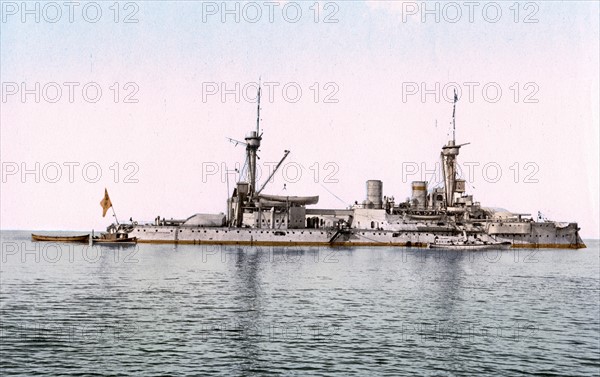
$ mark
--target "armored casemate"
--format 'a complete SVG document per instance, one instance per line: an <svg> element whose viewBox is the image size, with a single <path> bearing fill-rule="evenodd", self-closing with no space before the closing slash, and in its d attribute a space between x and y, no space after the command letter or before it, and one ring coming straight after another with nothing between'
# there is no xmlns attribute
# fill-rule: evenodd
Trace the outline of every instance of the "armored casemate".
<svg viewBox="0 0 600 377"><path fill-rule="evenodd" d="M257 116L256 129L247 134L243 141L228 139L233 143L246 146L246 179L239 181L228 195L226 213L214 214L195 214L184 220L168 220L158 216L153 223L116 224L139 242L160 243L303 246L414 246L418 247L448 245L497 245L527 248L584 248L577 223L558 222L532 218L528 215L483 207L466 193L464 180L457 178L457 158L462 147L468 144L456 144L455 117L457 97L455 92L452 119L452 140L442 147L443 186L428 190L428 181L412 181L412 196L407 202L396 203L393 197L383 196L383 183L379 180L367 180L366 185L366 199L346 209L329 209L307 208L318 203L319 196L279 196L262 193L268 183L290 152L286 150L278 165L259 189L256 180L256 160L262 137L260 130L260 102L261 90L259 85L257 100Z"/></svg>

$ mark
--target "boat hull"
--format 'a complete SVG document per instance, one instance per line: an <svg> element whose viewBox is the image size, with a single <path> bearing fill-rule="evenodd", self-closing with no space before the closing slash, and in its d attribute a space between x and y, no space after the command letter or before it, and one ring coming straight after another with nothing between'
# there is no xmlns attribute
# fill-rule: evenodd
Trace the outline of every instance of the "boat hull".
<svg viewBox="0 0 600 377"><path fill-rule="evenodd" d="M500 242L502 243L484 244L438 244L434 243L428 244L428 248L432 249L445 250L451 250L472 251L495 250L503 250L510 249L513 245L509 242Z"/></svg>
<svg viewBox="0 0 600 377"><path fill-rule="evenodd" d="M74 242L89 243L89 235L73 236L50 236L31 234L32 239L33 241L54 242Z"/></svg>
<svg viewBox="0 0 600 377"><path fill-rule="evenodd" d="M93 244L110 245L133 245L137 243L137 238L135 237L130 237L126 238L119 238L109 239L97 238L93 238L92 241Z"/></svg>

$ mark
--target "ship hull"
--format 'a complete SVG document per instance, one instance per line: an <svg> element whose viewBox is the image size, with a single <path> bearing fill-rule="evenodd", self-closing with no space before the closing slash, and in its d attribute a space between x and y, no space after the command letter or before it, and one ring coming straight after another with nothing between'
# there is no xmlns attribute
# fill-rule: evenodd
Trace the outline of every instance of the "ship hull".
<svg viewBox="0 0 600 377"><path fill-rule="evenodd" d="M524 233L497 233L491 232L497 241L502 242L510 242L513 248L562 248L575 249L586 248L585 244L578 233L579 229L577 223L540 222L531 224L530 232Z"/></svg>
<svg viewBox="0 0 600 377"><path fill-rule="evenodd" d="M209 227L165 226L145 225L136 227L129 233L129 237L136 237L139 243L174 244L192 244L268 246L328 246L335 247L344 246L423 247L435 242L437 237L448 237L449 231L419 231L355 229L339 234L336 229L267 229L245 228ZM546 227L541 229L534 227L529 234L495 234L494 239L498 242L510 242L513 248L549 248L576 249L586 247L577 233L576 223L575 226L561 229ZM471 236L486 236L485 233L472 233ZM457 237L461 236L461 232L456 232Z"/></svg>

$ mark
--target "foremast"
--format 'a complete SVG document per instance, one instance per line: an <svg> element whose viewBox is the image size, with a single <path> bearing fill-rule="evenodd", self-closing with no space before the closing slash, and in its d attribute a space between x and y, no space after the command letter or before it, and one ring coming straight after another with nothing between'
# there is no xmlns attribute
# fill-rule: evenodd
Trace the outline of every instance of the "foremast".
<svg viewBox="0 0 600 377"><path fill-rule="evenodd" d="M303 200L314 201L313 197L281 197L270 195L260 195L263 190L271 180L289 154L289 150L284 150L284 155L270 175L259 190L257 180L257 153L262 141L262 133L260 133L260 116L261 86L259 81L257 93L257 109L256 130L248 133L243 141L228 138L232 143L246 145L247 180L237 182L236 186L227 203L227 226L241 227L246 222L250 220L252 225L261 228L263 221L273 227L276 223L289 225L290 207L300 205ZM272 216L265 221L264 214L265 206ZM282 213L287 215L287 219L276 219L276 211L278 215ZM244 213L251 215L244 219Z"/></svg>
<svg viewBox="0 0 600 377"><path fill-rule="evenodd" d="M256 191L256 170L257 152L260 147L262 136L260 133L260 111L261 89L260 82L259 84L257 98L257 111L256 130L251 132L245 137L248 166L249 195L250 199L254 198Z"/></svg>

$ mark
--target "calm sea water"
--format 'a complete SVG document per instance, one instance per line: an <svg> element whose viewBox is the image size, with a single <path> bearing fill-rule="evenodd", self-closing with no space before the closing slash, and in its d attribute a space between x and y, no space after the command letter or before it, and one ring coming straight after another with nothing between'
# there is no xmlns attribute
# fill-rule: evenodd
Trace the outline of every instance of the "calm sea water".
<svg viewBox="0 0 600 377"><path fill-rule="evenodd" d="M149 245L121 248L30 242L30 232L2 231L0 369L1 375L212 375L235 376L268 375L361 375L484 375L488 376L533 375L598 375L600 370L599 241L587 241L587 250L521 250L455 253L402 248L292 248Z"/></svg>

